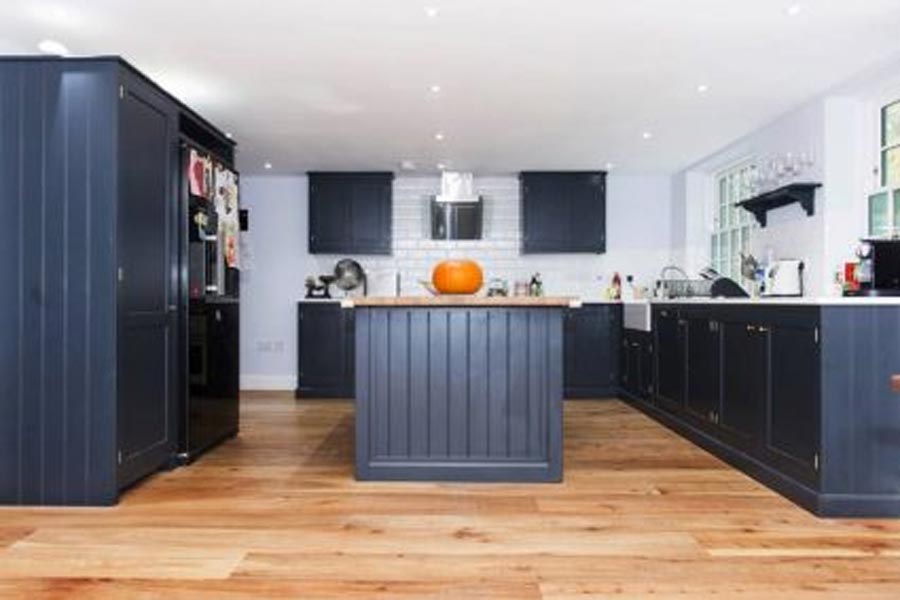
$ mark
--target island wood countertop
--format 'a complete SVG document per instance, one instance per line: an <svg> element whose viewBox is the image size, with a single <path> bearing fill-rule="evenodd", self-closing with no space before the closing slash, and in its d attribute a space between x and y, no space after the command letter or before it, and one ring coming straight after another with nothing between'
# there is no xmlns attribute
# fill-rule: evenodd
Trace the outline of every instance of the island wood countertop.
<svg viewBox="0 0 900 600"><path fill-rule="evenodd" d="M581 302L578 298L570 297L555 297L551 296L539 297L516 296L506 297L490 297L470 295L441 295L437 296L362 297L343 299L340 304L345 308L364 307L451 307L455 306L466 307L558 307L567 308L580 306Z"/></svg>

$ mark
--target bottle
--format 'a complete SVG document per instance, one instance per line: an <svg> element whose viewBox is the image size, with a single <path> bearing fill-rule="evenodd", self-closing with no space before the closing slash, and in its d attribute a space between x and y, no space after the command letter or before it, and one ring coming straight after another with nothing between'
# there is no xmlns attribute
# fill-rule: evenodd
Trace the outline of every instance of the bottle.
<svg viewBox="0 0 900 600"><path fill-rule="evenodd" d="M529 288L529 295L535 297L539 297L543 295L543 289L542 282L540 277L540 273L536 273L532 276Z"/></svg>
<svg viewBox="0 0 900 600"><path fill-rule="evenodd" d="M615 272L613 278L612 278L610 299L615 300L621 299L622 287L622 283L621 278L618 272Z"/></svg>
<svg viewBox="0 0 900 600"><path fill-rule="evenodd" d="M636 289L634 283L634 279L632 275L626 275L626 285L622 288L621 295L622 300L630 301L635 299L636 295Z"/></svg>

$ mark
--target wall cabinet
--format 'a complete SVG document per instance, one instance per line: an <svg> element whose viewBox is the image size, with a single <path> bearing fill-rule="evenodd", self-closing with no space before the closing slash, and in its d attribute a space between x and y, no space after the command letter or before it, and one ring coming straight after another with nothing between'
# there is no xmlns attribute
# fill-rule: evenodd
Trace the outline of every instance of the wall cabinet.
<svg viewBox="0 0 900 600"><path fill-rule="evenodd" d="M352 398L354 394L355 354L354 327L354 311L342 308L339 301L327 302L298 302L298 361L296 398Z"/></svg>
<svg viewBox="0 0 900 600"><path fill-rule="evenodd" d="M569 309L565 315L564 336L564 392L566 398L585 398L615 395L618 387L620 354L619 349L621 330L621 307L616 304L586 304L578 308Z"/></svg>
<svg viewBox="0 0 900 600"><path fill-rule="evenodd" d="M604 253L606 249L606 174L602 172L522 172L520 177L522 231L522 253Z"/></svg>
<svg viewBox="0 0 900 600"><path fill-rule="evenodd" d="M390 255L392 250L392 186L393 174L386 172L310 172L309 177L309 251L313 254L357 254Z"/></svg>

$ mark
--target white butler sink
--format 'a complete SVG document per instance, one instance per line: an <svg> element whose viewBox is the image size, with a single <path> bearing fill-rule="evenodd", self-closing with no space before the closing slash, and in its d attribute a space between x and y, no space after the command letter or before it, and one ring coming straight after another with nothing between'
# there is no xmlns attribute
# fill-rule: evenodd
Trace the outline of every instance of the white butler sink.
<svg viewBox="0 0 900 600"><path fill-rule="evenodd" d="M635 330L648 332L652 330L651 321L651 303L647 300L636 300L632 301L623 301L623 324L625 329Z"/></svg>

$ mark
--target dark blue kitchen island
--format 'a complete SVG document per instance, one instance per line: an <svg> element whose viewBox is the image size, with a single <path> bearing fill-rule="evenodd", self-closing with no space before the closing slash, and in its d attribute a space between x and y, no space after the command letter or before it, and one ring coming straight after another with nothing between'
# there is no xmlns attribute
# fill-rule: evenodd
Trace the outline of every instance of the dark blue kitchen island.
<svg viewBox="0 0 900 600"><path fill-rule="evenodd" d="M346 309L356 311L356 478L362 480L421 480L505 482L559 482L562 478L563 319L571 300L564 298L403 297L399 298L361 298L343 303Z"/></svg>

